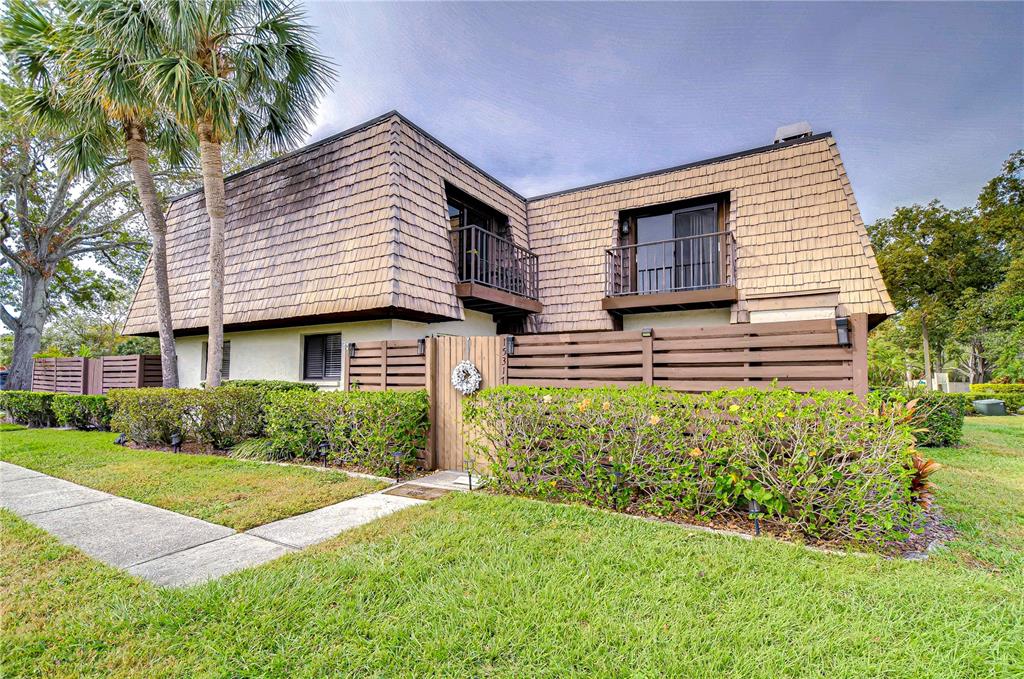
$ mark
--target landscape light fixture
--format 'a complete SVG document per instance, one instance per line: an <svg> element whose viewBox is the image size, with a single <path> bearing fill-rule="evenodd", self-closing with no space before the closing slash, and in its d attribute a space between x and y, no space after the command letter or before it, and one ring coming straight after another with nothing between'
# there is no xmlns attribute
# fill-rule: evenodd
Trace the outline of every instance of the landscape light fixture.
<svg viewBox="0 0 1024 679"><path fill-rule="evenodd" d="M400 481L401 463L403 455L402 451L395 450L392 454L395 464L395 482L399 483Z"/></svg>
<svg viewBox="0 0 1024 679"><path fill-rule="evenodd" d="M329 450L329 442L325 439L320 442L318 446L318 454L322 461L323 466L327 467L328 454Z"/></svg>
<svg viewBox="0 0 1024 679"><path fill-rule="evenodd" d="M172 452L179 453L181 449L182 439L181 435L177 433L171 435L170 441L172 448Z"/></svg>
<svg viewBox="0 0 1024 679"><path fill-rule="evenodd" d="M117 436L114 442L117 445L121 446L125 446L127 442L126 434L122 433Z"/></svg>
<svg viewBox="0 0 1024 679"><path fill-rule="evenodd" d="M754 521L755 531L755 536L759 536L760 532L759 515L761 511L761 508L758 502L754 499L749 499L748 510L751 517Z"/></svg>

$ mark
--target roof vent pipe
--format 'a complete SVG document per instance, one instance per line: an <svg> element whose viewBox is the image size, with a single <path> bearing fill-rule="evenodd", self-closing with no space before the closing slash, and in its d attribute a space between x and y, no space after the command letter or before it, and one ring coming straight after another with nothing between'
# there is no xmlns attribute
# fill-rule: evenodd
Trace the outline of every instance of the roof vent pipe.
<svg viewBox="0 0 1024 679"><path fill-rule="evenodd" d="M804 121L778 127L775 134L774 143L781 143L812 136L812 128L808 122Z"/></svg>

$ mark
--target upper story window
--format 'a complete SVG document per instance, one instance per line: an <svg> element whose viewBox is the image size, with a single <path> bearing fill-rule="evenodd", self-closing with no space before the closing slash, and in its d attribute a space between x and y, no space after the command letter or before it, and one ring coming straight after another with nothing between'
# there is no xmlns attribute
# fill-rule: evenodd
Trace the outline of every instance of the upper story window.
<svg viewBox="0 0 1024 679"><path fill-rule="evenodd" d="M324 334L308 335L304 337L303 368L303 379L337 379L341 377L342 371L342 349L341 334Z"/></svg>
<svg viewBox="0 0 1024 679"><path fill-rule="evenodd" d="M628 287L634 294L691 290L714 287L722 284L723 261L722 240L718 234L725 230L725 198L710 197L702 199L632 211L622 215L622 246L619 256L625 258L620 276L626 276Z"/></svg>
<svg viewBox="0 0 1024 679"><path fill-rule="evenodd" d="M449 222L452 229L456 229L469 226L477 226L488 232L499 236L506 237L509 229L508 217L450 185L446 185L446 205Z"/></svg>

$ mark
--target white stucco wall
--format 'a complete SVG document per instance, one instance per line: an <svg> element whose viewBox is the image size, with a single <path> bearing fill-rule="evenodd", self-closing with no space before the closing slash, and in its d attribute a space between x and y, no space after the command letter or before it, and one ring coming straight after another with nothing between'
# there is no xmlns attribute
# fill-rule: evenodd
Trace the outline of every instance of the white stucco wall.
<svg viewBox="0 0 1024 679"><path fill-rule="evenodd" d="M730 324L730 309L707 309L623 315L623 330L640 330L646 327L679 328L726 324Z"/></svg>
<svg viewBox="0 0 1024 679"><path fill-rule="evenodd" d="M396 320L386 320L302 326L286 328L225 333L225 340L230 342L230 379L276 379L294 381L312 381L302 379L303 336L311 334L341 333L343 343L392 339L416 339L430 335L456 335L461 336L494 335L497 327L490 315L467 309L465 320L430 324ZM203 348L207 336L190 336L176 339L176 349L178 354L179 382L182 387L200 387L202 380ZM340 388L340 379L315 381L324 389ZM347 351L343 351L343 361L347 359Z"/></svg>
<svg viewBox="0 0 1024 679"><path fill-rule="evenodd" d="M836 317L836 306L828 307L811 307L795 309L761 310L750 310L749 318L751 323L786 322L806 320L832 319Z"/></svg>

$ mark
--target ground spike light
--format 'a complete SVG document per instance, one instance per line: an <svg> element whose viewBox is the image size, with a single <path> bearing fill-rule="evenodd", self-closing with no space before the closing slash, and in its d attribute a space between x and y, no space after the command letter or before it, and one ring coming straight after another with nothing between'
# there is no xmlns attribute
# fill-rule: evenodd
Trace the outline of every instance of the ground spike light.
<svg viewBox="0 0 1024 679"><path fill-rule="evenodd" d="M760 530L759 515L762 509L756 499L749 499L748 508L749 514L754 521L755 531L755 536L759 536L761 531Z"/></svg>
<svg viewBox="0 0 1024 679"><path fill-rule="evenodd" d="M172 452L179 453L181 449L182 439L181 435L178 433L173 433L170 439L170 441L172 448Z"/></svg>
<svg viewBox="0 0 1024 679"><path fill-rule="evenodd" d="M318 454L322 461L323 466L327 467L328 456L329 448L329 442L325 439L319 443L317 450L318 450Z"/></svg>
<svg viewBox="0 0 1024 679"><path fill-rule="evenodd" d="M395 482L398 483L400 482L400 468L403 454L400 450L396 450L392 453L395 463Z"/></svg>

